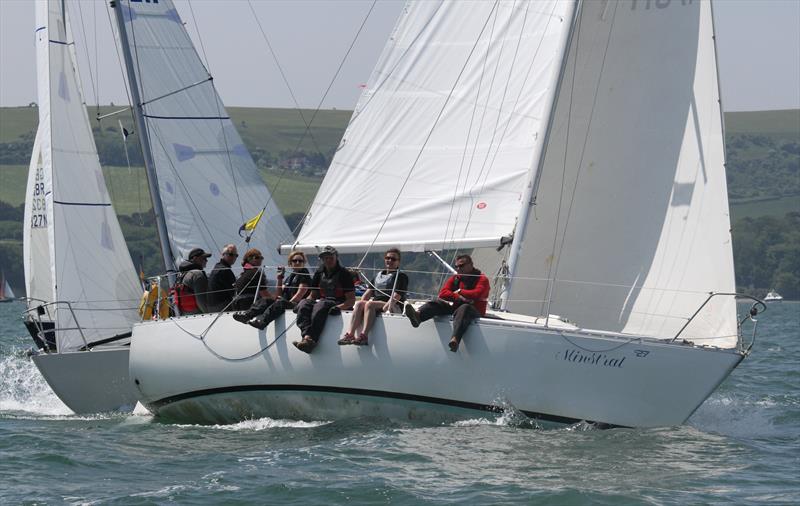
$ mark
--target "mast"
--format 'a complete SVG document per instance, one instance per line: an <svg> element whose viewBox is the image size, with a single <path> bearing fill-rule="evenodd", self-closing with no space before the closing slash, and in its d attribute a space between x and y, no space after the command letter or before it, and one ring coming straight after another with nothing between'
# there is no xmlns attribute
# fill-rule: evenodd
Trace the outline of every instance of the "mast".
<svg viewBox="0 0 800 506"><path fill-rule="evenodd" d="M563 55L554 90L549 99L550 103L548 107L548 119L539 154L533 181L526 187L522 200L514 235L510 247L507 280L501 294L500 310L506 311L508 302L517 268L519 257L524 240L530 209L536 205L536 197L541 179L541 175L550 135L554 121L554 111L558 99L569 54L574 31L581 5L581 0L576 0L576 4L573 10L569 28L566 32L566 38Z"/></svg>
<svg viewBox="0 0 800 506"><path fill-rule="evenodd" d="M143 115L143 104L141 98L132 55L129 47L122 4L124 0L111 0L110 5L114 11L118 26L120 43L124 58L131 96L133 111L144 161L148 184L154 212L165 270L169 276L170 284L174 283L175 271L174 259L171 249L158 183L146 122Z"/></svg>

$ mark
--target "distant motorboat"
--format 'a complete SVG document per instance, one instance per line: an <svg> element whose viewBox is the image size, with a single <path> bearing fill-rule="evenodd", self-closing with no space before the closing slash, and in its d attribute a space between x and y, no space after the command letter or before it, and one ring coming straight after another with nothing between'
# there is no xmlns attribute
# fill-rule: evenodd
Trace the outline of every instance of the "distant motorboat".
<svg viewBox="0 0 800 506"><path fill-rule="evenodd" d="M772 290L767 293L767 294L764 299L765 302L781 302L783 301L783 297L777 292L773 290Z"/></svg>

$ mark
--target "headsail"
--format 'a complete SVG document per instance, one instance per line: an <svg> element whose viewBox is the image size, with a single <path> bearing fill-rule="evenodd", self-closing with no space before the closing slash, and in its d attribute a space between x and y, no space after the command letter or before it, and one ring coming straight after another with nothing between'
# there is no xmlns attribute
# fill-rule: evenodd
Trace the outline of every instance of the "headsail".
<svg viewBox="0 0 800 506"><path fill-rule="evenodd" d="M261 249L266 258L265 264L283 263L276 252L281 241L292 241L292 235L277 206L273 203L249 153L227 114L210 75L201 60L171 0L155 2L134 2L119 0L125 29L125 39L120 42L129 46L141 98L142 111L151 149L173 257L176 263L196 246L217 253L225 243L239 241L238 232L241 224L261 210L270 201L260 225L250 244Z"/></svg>
<svg viewBox="0 0 800 506"><path fill-rule="evenodd" d="M31 162L26 200L24 247L28 296L47 302L69 302L72 306L58 305L55 314L58 350L66 351L80 347L84 342L128 332L137 318L135 307L141 290L132 263L106 188L86 110L77 67L73 38L62 2L41 0L36 3L36 31L39 109L39 126ZM79 325L84 336L76 329Z"/></svg>
<svg viewBox="0 0 800 506"><path fill-rule="evenodd" d="M673 337L711 292L735 292L724 160L724 148L711 8L709 1L632 2L583 2L578 17L544 162L535 208L529 220L509 304L511 310L533 314L556 313L585 327L658 337ZM718 296L681 335L698 343L729 347L736 346L737 334L734 298Z"/></svg>
<svg viewBox="0 0 800 506"><path fill-rule="evenodd" d="M500 245L504 237L512 235L526 178L541 144L573 6L572 2L544 1L522 2L423 1L409 1L364 91L299 236L298 246L309 249L331 243L342 251L363 251L390 245L412 250Z"/></svg>

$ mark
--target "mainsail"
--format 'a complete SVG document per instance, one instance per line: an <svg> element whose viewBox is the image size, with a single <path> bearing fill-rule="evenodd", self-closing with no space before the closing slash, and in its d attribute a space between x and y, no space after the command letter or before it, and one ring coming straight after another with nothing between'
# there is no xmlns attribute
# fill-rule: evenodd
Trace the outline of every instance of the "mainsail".
<svg viewBox="0 0 800 506"><path fill-rule="evenodd" d="M497 246L513 232L527 175L540 151L573 4L554 1L516 2L443 2L417 1L407 5L357 105L352 118L298 238L298 246L309 249L330 244L344 251L362 251L390 244L408 250L439 249L453 247Z"/></svg>
<svg viewBox="0 0 800 506"><path fill-rule="evenodd" d="M24 245L26 286L32 307L47 302L60 302L50 314L55 316L58 351L70 351L89 342L127 332L138 318L135 309L140 293L140 286L106 188L84 102L71 30L62 2L41 0L36 3L37 28L36 32L39 110L39 125L31 161L26 200Z"/></svg>
<svg viewBox="0 0 800 506"><path fill-rule="evenodd" d="M710 1L560 1L501 2L409 2L373 73L300 234L297 245L309 250L329 243L345 251L365 251L391 244L407 250L501 246L504 237L514 235L512 249L519 252L511 266L512 285L506 292L508 310L533 315L558 314L585 328L672 339L711 293L735 292L724 162L724 148ZM733 348L737 340L735 301L730 296L713 298L681 336L702 344ZM492 256L498 265L507 250Z"/></svg>
<svg viewBox="0 0 800 506"><path fill-rule="evenodd" d="M201 247L213 253L218 252L226 243L239 241L238 228L268 204L261 223L250 244L261 249L266 259L265 264L283 264L276 250L281 241L292 241L292 235L260 176L250 155L226 112L208 71L201 60L171 0L144 2L119 0L124 31L122 44L129 47L132 61L133 79L137 84L141 110L147 132L138 132L148 136L173 262L178 263L192 248Z"/></svg>

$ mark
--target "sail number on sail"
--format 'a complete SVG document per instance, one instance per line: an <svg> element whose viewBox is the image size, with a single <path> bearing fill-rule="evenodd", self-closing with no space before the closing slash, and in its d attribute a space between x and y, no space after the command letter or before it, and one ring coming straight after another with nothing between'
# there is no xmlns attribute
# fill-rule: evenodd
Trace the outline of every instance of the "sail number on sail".
<svg viewBox="0 0 800 506"><path fill-rule="evenodd" d="M30 202L32 207L31 211L31 228L47 228L47 219L45 193L44 176L44 172L43 168L39 167L36 172L35 181L33 188Z"/></svg>

